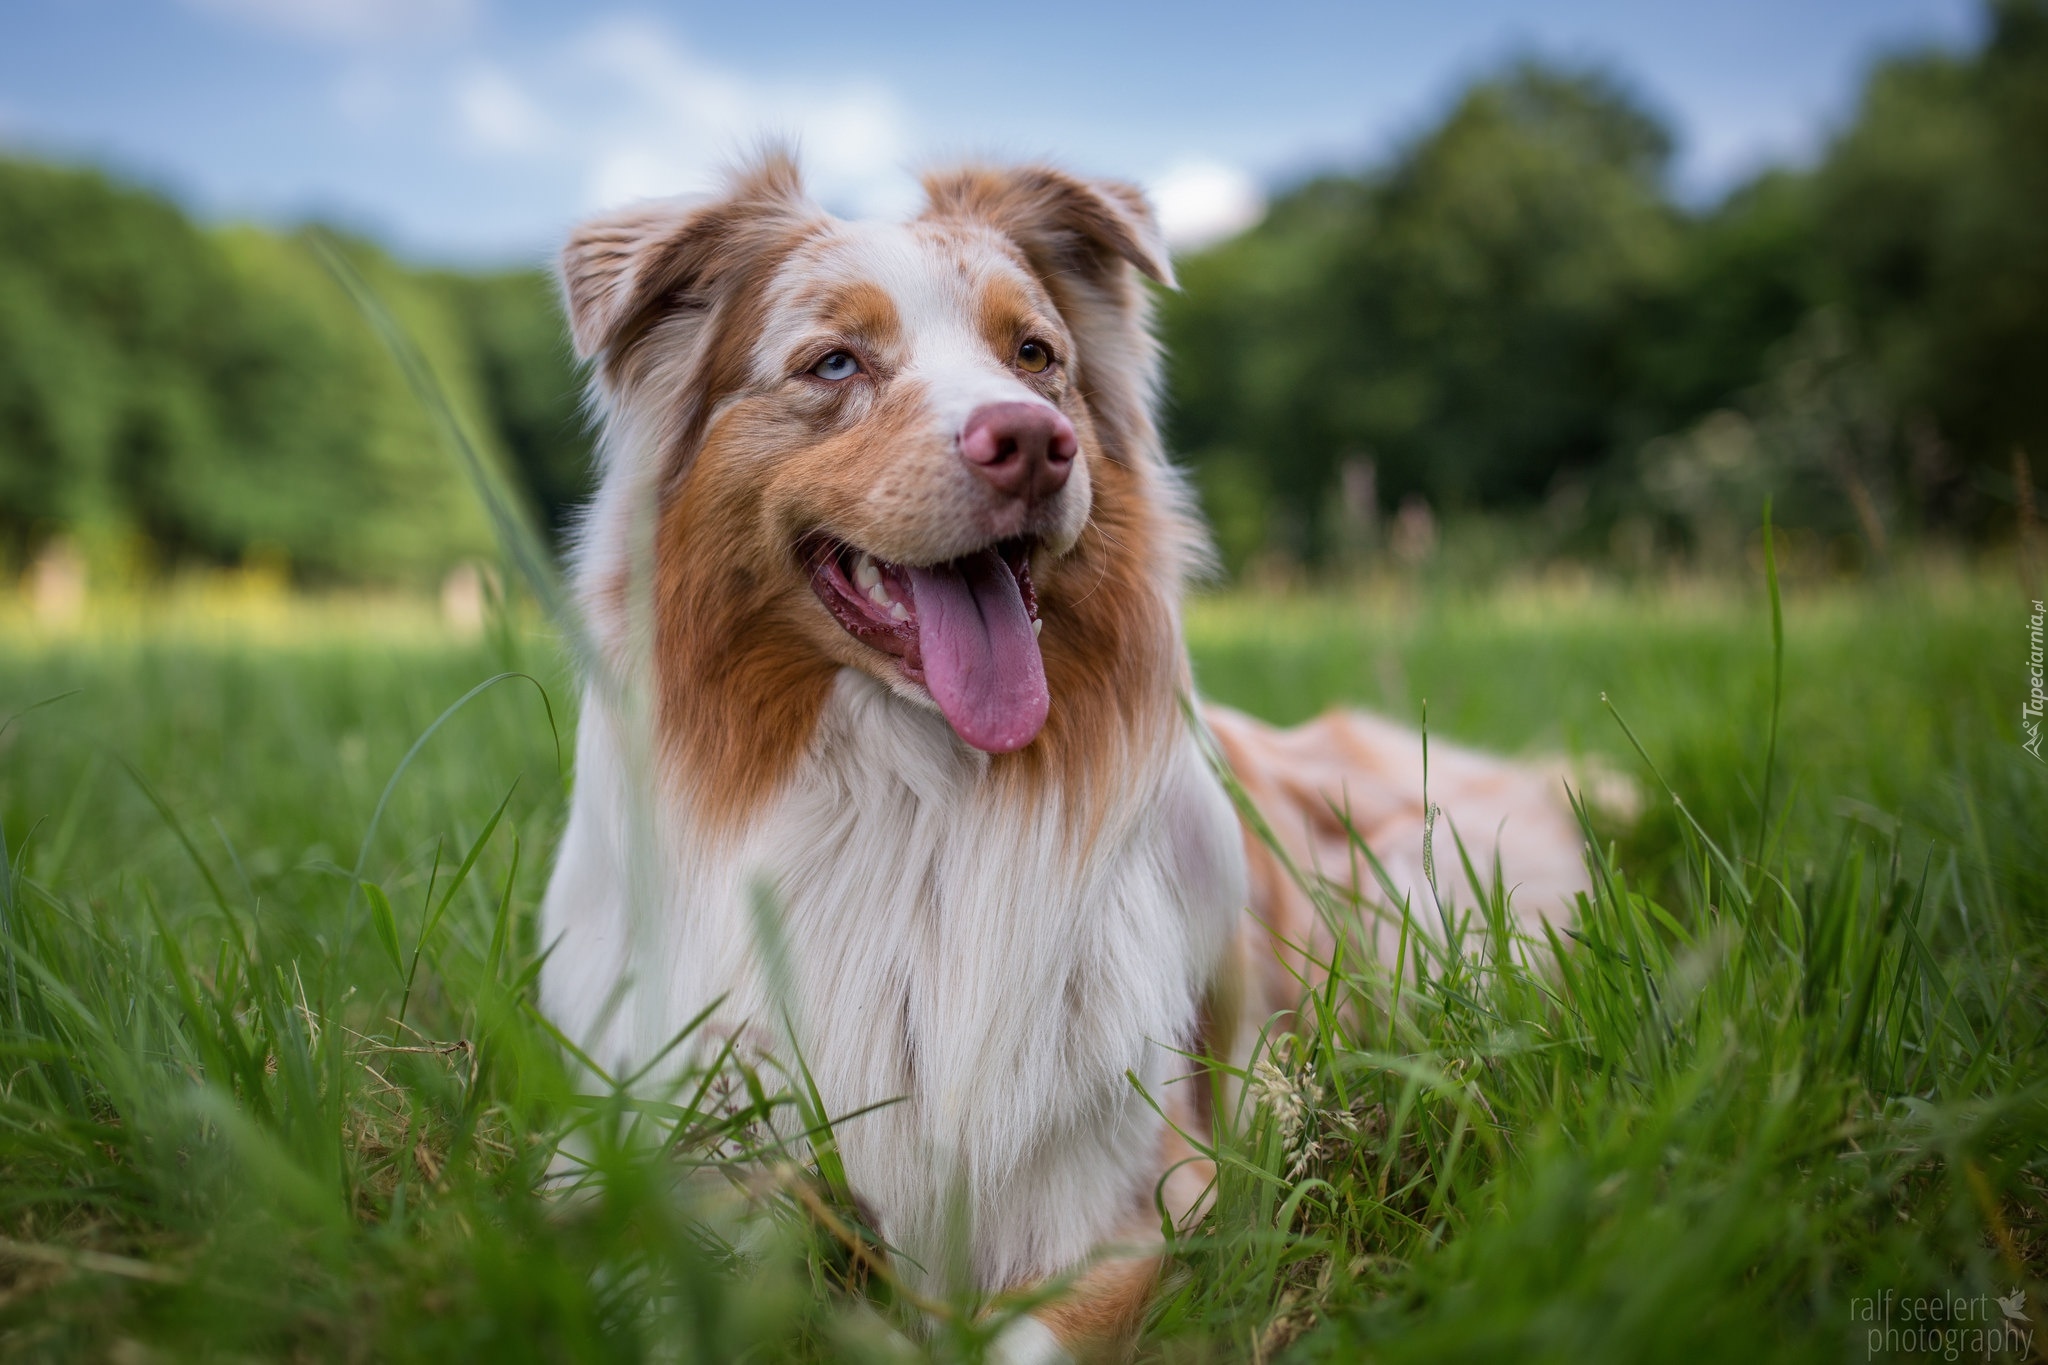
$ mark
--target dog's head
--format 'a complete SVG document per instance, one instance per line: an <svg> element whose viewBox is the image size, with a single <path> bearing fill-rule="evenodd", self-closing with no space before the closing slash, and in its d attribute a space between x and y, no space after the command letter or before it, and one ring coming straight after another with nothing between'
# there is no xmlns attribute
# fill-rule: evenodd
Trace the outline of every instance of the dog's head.
<svg viewBox="0 0 2048 1365"><path fill-rule="evenodd" d="M711 203L645 206L585 224L564 250L563 275L576 349L595 363L609 451L606 478L631 481L655 501L655 622L665 715L674 731L707 707L788 713L759 761L770 767L838 667L852 666L941 711L963 742L995 754L1025 749L1091 676L1061 661L1079 651L1146 650L1144 640L1092 639L1133 603L1084 604L1092 593L1132 596L1130 578L1178 580L1177 536L1156 534L1174 499L1148 416L1156 367L1138 273L1170 283L1170 266L1150 212L1135 189L1041 169L973 170L927 179L928 208L911 222L841 222L810 202L787 158L770 155Z"/></svg>

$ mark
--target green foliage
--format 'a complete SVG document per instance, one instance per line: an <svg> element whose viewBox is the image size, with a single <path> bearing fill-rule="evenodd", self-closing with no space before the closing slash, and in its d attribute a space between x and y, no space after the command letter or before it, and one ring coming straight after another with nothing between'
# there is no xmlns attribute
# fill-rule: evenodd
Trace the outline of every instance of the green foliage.
<svg viewBox="0 0 2048 1365"><path fill-rule="evenodd" d="M532 688L465 689L485 661L470 650L394 645L366 633L277 649L157 639L6 659L0 715L21 688L74 679L86 706L43 734L86 761L67 772L42 768L11 726L0 799L7 836L0 872L0 1043L9 1078L0 1099L0 1354L26 1361L157 1349L179 1358L498 1359L735 1359L750 1351L858 1359L864 1327L812 1293L794 1197L726 1179L743 1156L752 1182L789 1165L759 1136L786 1099L775 1076L663 1104L572 1078L556 1036L530 1008L539 952L530 915L559 822L560 748ZM10 818L44 777L70 788L53 828ZM400 755L464 691L472 692L411 766ZM389 772L403 769L380 824L361 827ZM341 864L359 857L371 874L359 888Z"/></svg>
<svg viewBox="0 0 2048 1365"><path fill-rule="evenodd" d="M1993 34L1980 56L1966 60L1937 57L1902 58L1880 68L1868 87L1859 116L1816 177L1825 213L1825 243L1837 295L1860 327L1893 403L1902 412L1925 412L1962 465L2001 474L2013 445L2048 453L2048 415L2032 394L2048 357L2048 6L2037 0L2005 0L1993 7ZM1925 453L1920 471L1899 470L1912 494L1957 499L1967 508L1988 490L1956 485L1939 452Z"/></svg>
<svg viewBox="0 0 2048 1365"><path fill-rule="evenodd" d="M560 538L572 512L590 488L591 441L582 408L584 384L571 352L554 285L539 272L513 272L481 276L442 274L428 278L446 296L473 355L484 406L516 476L533 500L548 531Z"/></svg>
<svg viewBox="0 0 2048 1365"><path fill-rule="evenodd" d="M242 228L203 232L156 196L114 187L101 176L0 159L0 562L19 562L53 533L75 534L104 572L282 559L305 578L414 582L491 547L488 524L383 347L301 237ZM367 245L344 247L420 343L458 405L492 445L511 450L519 467L561 471L564 424L542 410L573 384L565 355L544 375L556 316L537 279L495 279L441 286L405 272Z"/></svg>
<svg viewBox="0 0 2048 1365"><path fill-rule="evenodd" d="M2034 1041L2000 1027L2015 1009L2038 1010L2038 987L1974 960L2016 946L1971 922L1999 897L1948 853L1913 859L1900 837L1853 837L1800 881L1769 847L1721 845L1690 827L1681 843L1689 873L1668 907L1644 896L1608 858L1574 927L1555 939L1557 967L1529 965L1499 890L1468 865L1443 880L1453 951L1413 929L1405 976L1341 958L1300 1045L1275 1047L1249 1074L1242 1153L1219 1183L1219 1211L1183 1251L1193 1273L1161 1315L1268 1355L1291 1343L1293 1360L1520 1358L1568 1360L1813 1359L1866 1345L1854 1301L1916 1292L1977 1298L1980 1330L2003 1324L1988 1300L2038 1272L1998 1245L1996 1189L2034 1200L2048 1099L2034 1072ZM1359 913L1345 893L1321 887L1321 907L1340 924ZM1248 1299L1272 1305L1262 1319L1235 1318L1223 1305ZM1415 921L1434 922L1434 904L1407 907Z"/></svg>
<svg viewBox="0 0 2048 1365"><path fill-rule="evenodd" d="M2048 11L2041 0L2000 0L1980 53L1897 56L1874 67L1855 118L1812 171L1772 171L1703 211L1678 206L1664 183L1666 139L1655 119L1609 78L1521 66L1474 86L1446 118L1378 171L1318 178L1280 198L1262 225L1183 264L1184 293L1163 305L1172 379L1171 441L1193 464L1219 521L1253 476L1270 507L1264 537L1294 556L1327 561L1340 546L1328 512L1344 464L1371 461L1386 508L1415 493L1441 508L1514 507L1550 495L1580 532L1575 551L1604 553L1607 529L1635 517L1670 543L1725 560L1728 521L1749 522L1762 492L1775 490L1788 521L1863 541L1865 558L1882 558L1899 532L2008 528L2013 449L2048 450L2048 417L2032 393L2048 359ZM1246 559L1241 531L1224 548L1234 567Z"/></svg>
<svg viewBox="0 0 2048 1365"><path fill-rule="evenodd" d="M1195 606L1188 631L1204 691L1284 721L1351 699L1412 716L1426 695L1433 730L1467 741L1602 754L1644 785L1650 812L1602 853L1600 885L1551 968L1532 968L1508 941L1500 898L1439 827L1436 864L1465 952L1411 934L1401 979L1352 955L1305 1014L1304 1040L1267 1054L1222 1145L1216 1209L1176 1250L1144 1347L1144 1359L1800 1359L1864 1352L1850 1300L1879 1293L2042 1291L2048 1215L2043 1069L2048 772L2019 750L2006 698L2016 610L2000 584L1903 576L1886 590L1797 591L1784 605L1783 717L1768 819L1760 821L1775 674L1767 603L1716 592L1687 601L1597 594L1220 599ZM554 644L521 632L465 647L381 619L353 625L306 605L276 642L177 618L41 638L1 623L0 719L56 697L0 731L0 1053L0 1353L12 1358L977 1360L989 1331L968 1304L920 1304L898 1291L834 1182L784 1158L764 1120L800 1111L801 1079L718 1070L669 1096L579 1095L555 1038L531 1011L535 908L564 800L559 737L532 686L505 673L537 676L566 716ZM1622 710L1653 771L1601 701ZM1329 913L1358 912L1315 882Z"/></svg>
<svg viewBox="0 0 2048 1365"><path fill-rule="evenodd" d="M1842 563L1883 563L1897 542L1927 532L2002 536L2014 523L2014 451L2048 452L2048 412L2032 395L2048 356L2048 0L1994 0L1980 52L1899 54L1873 67L1855 115L1811 170L1771 170L1708 208L1681 206L1666 182L1671 137L1639 98L1613 76L1521 63L1481 82L1381 168L1317 177L1281 196L1261 226L1180 263L1184 290L1163 300L1172 447L1189 461L1230 570L1268 555L1343 569L1384 543L1376 517L1415 496L1448 513L1547 506L1533 537L1543 553L1647 562L1671 553L1731 564L1763 494L1774 495L1785 523L1830 538ZM0 569L68 531L104 573L281 558L305 579L419 580L487 548L483 521L373 334L298 236L197 228L163 200L84 174L0 159ZM466 420L558 539L589 484L589 435L552 285L539 273L412 272L357 242L347 250L422 345Z"/></svg>
<svg viewBox="0 0 2048 1365"><path fill-rule="evenodd" d="M1282 200L1260 228L1185 265L1183 294L1165 305L1175 442L1199 464L1218 448L1253 455L1292 520L1297 552L1319 552L1318 511L1340 459L1371 457L1388 501L1419 491L1440 504L1523 501L1540 494L1557 469L1596 462L1624 414L1626 359L1616 345L1628 314L1675 266L1678 222L1657 189L1667 145L1661 130L1617 89L1594 77L1564 77L1531 66L1473 88L1450 117L1379 177L1319 179Z"/></svg>

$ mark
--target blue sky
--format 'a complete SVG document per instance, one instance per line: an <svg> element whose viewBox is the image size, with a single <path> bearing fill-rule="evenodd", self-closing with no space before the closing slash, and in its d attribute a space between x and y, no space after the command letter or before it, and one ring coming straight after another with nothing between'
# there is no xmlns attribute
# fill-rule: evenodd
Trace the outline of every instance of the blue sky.
<svg viewBox="0 0 2048 1365"><path fill-rule="evenodd" d="M529 0L8 0L0 52L0 147L104 165L168 191L207 216L284 221L319 215L375 234L411 258L473 263L542 259L573 219L611 201L703 189L721 164L767 133L797 137L816 191L842 211L893 211L911 202L916 166L966 155L1050 157L1081 170L1131 177L1152 188L1178 241L1193 243L1256 215L1261 193L1313 168L1370 161L1429 123L1466 80L1517 53L1606 66L1624 75L1680 135L1679 187L1694 198L1716 194L1765 162L1810 156L1850 109L1862 71L1881 53L1915 43L1968 44L1982 31L1976 0L1552 0L1162 5L1036 0L1002 6L920 3L539 4Z"/></svg>

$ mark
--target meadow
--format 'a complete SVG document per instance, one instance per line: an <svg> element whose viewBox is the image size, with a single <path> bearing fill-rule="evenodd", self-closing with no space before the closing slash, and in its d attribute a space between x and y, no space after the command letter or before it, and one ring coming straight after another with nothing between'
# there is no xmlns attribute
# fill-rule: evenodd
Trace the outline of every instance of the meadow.
<svg viewBox="0 0 2048 1365"><path fill-rule="evenodd" d="M1156 1360L1559 1359L2028 1358L2048 1281L2048 952L2048 768L2020 749L2028 603L2009 572L1926 563L1869 582L1791 581L1783 594L1782 684L1765 581L1536 581L1476 590L1386 582L1323 592L1220 594L1193 606L1188 631L1204 693L1282 722L1342 701L1380 709L1462 742L1599 759L1636 782L1644 809L1632 822L1592 811L1598 891L1546 967L1508 943L1497 892L1439 935L1415 934L1406 973L1347 959L1248 1078L1206 1221L1179 1238L1140 1356ZM922 1303L898 1288L837 1174L829 1127L782 1078L723 1067L684 1094L578 1093L557 1039L531 1008L535 910L568 787L574 692L557 642L517 611L460 640L427 603L211 589L99 604L61 628L0 605L0 1353L11 1359L975 1360L1011 1303ZM574 1193L543 1192L556 1141L577 1129L589 1164ZM760 1120L787 1105L813 1126L809 1149L779 1147ZM1440 844L1439 879L1467 878Z"/></svg>

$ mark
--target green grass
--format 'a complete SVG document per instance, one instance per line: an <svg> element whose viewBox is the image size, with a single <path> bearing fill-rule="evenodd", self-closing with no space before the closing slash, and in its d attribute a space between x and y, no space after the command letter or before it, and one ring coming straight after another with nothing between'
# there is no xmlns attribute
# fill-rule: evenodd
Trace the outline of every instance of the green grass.
<svg viewBox="0 0 2048 1365"><path fill-rule="evenodd" d="M1475 744L1603 755L1651 794L1644 818L1611 838L1597 893L1553 970L1518 966L1493 907L1461 926L1463 953L1416 952L1405 977L1346 959L1313 1005L1303 1037L1264 1059L1222 1156L1215 1212L1177 1252L1142 1348L1155 1359L1553 1358L1562 1360L1870 1358L1856 1299L1927 1295L2038 1292L2048 1269L2043 929L2048 927L2048 771L2018 748L2025 603L2003 584L1954 573L1788 596L1783 711L1769 820L1759 815L1771 706L1770 612L1760 587L1217 598L1191 612L1190 637L1206 693L1282 721L1357 700ZM795 1102L775 1079L729 1071L666 1103L578 1097L555 1041L530 1010L534 912L563 805L573 708L557 651L533 631L458 644L415 609L274 601L227 614L137 604L57 635L0 614L0 829L0 1354L10 1359L972 1359L987 1331L971 1304L929 1304L938 1332L915 1349L889 1327L920 1319L864 1244L834 1168L761 1146L765 1111ZM592 1169L572 1198L541 1193L555 1140L578 1128Z"/></svg>

